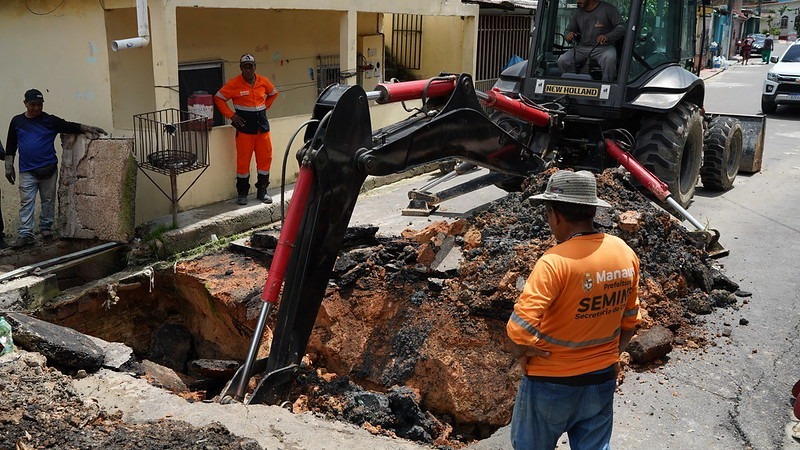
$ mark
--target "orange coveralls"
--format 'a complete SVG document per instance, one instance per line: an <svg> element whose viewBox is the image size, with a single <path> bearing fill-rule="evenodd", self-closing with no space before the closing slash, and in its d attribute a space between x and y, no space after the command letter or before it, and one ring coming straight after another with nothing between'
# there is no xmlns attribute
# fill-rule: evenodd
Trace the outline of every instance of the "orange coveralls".
<svg viewBox="0 0 800 450"><path fill-rule="evenodd" d="M266 116L266 110L270 108L278 96L278 91L268 78L255 73L256 80L252 86L240 74L227 82L214 96L214 103L221 113L229 119L236 114L245 120L246 126L237 129L236 136L237 164L237 177L244 178L249 176L251 159L254 152L256 157L257 174L262 175L269 175L272 159L272 149L269 123ZM227 104L228 99L233 102L235 112Z"/></svg>

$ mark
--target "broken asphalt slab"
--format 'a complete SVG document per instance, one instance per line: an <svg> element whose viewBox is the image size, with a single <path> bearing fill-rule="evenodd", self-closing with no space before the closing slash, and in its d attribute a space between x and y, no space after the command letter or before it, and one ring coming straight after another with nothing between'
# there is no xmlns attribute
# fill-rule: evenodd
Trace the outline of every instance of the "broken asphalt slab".
<svg viewBox="0 0 800 450"><path fill-rule="evenodd" d="M167 418L178 418L194 426L201 427L215 422L223 424L231 433L256 440L264 449L336 449L371 450L382 448L404 450L419 450L431 448L407 441L372 435L366 430L344 422L335 422L318 418L311 414L294 414L278 406L206 403L190 403L180 397L151 385L147 381L122 373L103 369L94 376L74 381L75 388L84 399L91 399L109 412L120 411L127 422L155 421Z"/></svg>

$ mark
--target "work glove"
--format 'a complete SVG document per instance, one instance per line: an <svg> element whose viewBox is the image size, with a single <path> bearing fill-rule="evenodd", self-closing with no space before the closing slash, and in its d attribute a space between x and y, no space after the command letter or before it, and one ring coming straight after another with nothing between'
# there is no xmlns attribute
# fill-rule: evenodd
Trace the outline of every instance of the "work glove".
<svg viewBox="0 0 800 450"><path fill-rule="evenodd" d="M108 134L102 128L89 125L81 124L81 132L91 135L94 139L102 135Z"/></svg>
<svg viewBox="0 0 800 450"><path fill-rule="evenodd" d="M14 156L7 156L5 162L5 171L6 179L13 185L16 179L16 172L14 166Z"/></svg>

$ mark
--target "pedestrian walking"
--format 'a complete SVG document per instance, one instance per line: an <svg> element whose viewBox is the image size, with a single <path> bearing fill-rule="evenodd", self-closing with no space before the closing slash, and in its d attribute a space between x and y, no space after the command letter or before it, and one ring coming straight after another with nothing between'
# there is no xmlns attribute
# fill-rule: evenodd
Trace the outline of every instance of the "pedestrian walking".
<svg viewBox="0 0 800 450"><path fill-rule="evenodd" d="M255 154L257 173L256 196L259 201L272 204L272 199L267 193L272 157L272 148L269 124L266 113L278 96L278 92L269 79L256 73L256 62L253 54L244 54L240 59L241 74L228 81L216 94L214 98L215 105L226 118L230 119L236 131L236 142L237 164L236 174L237 204L246 206L250 185L250 166L253 153ZM226 103L230 99L234 106L233 111Z"/></svg>
<svg viewBox="0 0 800 450"><path fill-rule="evenodd" d="M754 40L752 36L748 36L742 41L740 49L740 53L742 57L742 64L747 65L749 60L751 56L752 47Z"/></svg>
<svg viewBox="0 0 800 450"><path fill-rule="evenodd" d="M770 57L772 52L774 48L774 43L772 38L768 32L765 36L765 38L761 52L761 58L763 64L768 64L770 61Z"/></svg>
<svg viewBox="0 0 800 450"><path fill-rule="evenodd" d="M17 153L19 158L20 225L17 238L11 247L17 248L32 244L34 240L34 213L37 192L41 202L39 222L39 230L43 238L53 237L53 229L56 191L58 176L58 161L54 144L55 138L59 133L72 134L86 133L95 137L107 133L101 128L68 121L43 111L43 94L38 89L31 89L25 92L23 103L27 111L12 118L8 131L7 146L5 153L5 178L13 185L17 177L14 164Z"/></svg>
<svg viewBox="0 0 800 450"><path fill-rule="evenodd" d="M595 177L591 172L561 170L551 175L544 193L530 197L535 202L543 202L548 224L557 243L536 262L507 324L507 333L513 343L515 354L520 357L526 369L516 396L511 425L511 441L515 449L554 449L560 436L566 432L572 449L607 449L611 438L613 419L613 399L619 367L619 355L629 342L640 319L638 295L639 260L633 250L619 238L596 230L593 221L597 207L609 207L609 203L597 198Z"/></svg>

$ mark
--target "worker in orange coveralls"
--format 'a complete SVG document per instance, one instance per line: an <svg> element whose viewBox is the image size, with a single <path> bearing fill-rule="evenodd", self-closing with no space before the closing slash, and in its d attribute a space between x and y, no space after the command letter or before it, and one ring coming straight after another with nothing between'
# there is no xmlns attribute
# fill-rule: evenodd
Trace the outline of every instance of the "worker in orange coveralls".
<svg viewBox="0 0 800 450"><path fill-rule="evenodd" d="M507 333L512 341L515 354L524 363L525 371L516 396L511 425L511 438L514 449L554 449L560 436L566 431L572 449L609 449L613 423L613 401L619 367L619 355L628 344L640 319L638 295L639 259L632 249L619 238L594 229L595 208L611 206L596 196L596 177L590 172L561 170L551 175L544 193L530 197L533 202L544 202L546 219L557 243L536 262L507 324Z"/></svg>
<svg viewBox="0 0 800 450"><path fill-rule="evenodd" d="M250 162L255 151L257 172L256 191L256 198L263 203L272 203L272 199L267 193L272 157L272 147L270 135L270 128L266 113L278 96L278 92L269 79L256 73L256 64L254 56L248 53L241 56L240 61L241 74L229 80L214 96L214 103L221 113L230 120L236 132L237 167L236 172L237 204L246 206L250 185ZM234 106L233 111L226 103L230 99Z"/></svg>

